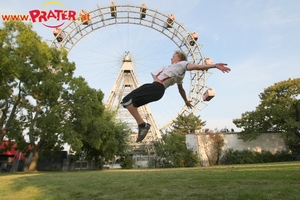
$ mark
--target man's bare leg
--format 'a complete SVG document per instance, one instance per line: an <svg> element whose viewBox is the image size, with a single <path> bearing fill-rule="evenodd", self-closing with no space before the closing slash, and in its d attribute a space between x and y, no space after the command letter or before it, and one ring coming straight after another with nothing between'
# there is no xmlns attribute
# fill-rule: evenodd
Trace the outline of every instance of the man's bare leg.
<svg viewBox="0 0 300 200"><path fill-rule="evenodd" d="M127 109L135 119L138 125L142 124L143 122L144 124L144 121L140 115L137 108L132 105L134 104L129 104L131 105L126 106Z"/></svg>
<svg viewBox="0 0 300 200"><path fill-rule="evenodd" d="M151 125L147 123L146 124L140 115L137 108L132 105L134 104L129 104L131 105L126 106L127 109L135 119L138 125L138 136L136 142L141 142L146 136L149 130Z"/></svg>

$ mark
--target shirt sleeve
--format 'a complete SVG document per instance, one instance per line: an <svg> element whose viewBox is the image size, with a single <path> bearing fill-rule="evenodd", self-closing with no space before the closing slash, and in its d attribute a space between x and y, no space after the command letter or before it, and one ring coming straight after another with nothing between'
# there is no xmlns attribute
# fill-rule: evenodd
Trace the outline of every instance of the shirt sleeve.
<svg viewBox="0 0 300 200"><path fill-rule="evenodd" d="M184 67L185 72L187 69L187 65L190 63L187 61L183 61L181 62L183 69Z"/></svg>

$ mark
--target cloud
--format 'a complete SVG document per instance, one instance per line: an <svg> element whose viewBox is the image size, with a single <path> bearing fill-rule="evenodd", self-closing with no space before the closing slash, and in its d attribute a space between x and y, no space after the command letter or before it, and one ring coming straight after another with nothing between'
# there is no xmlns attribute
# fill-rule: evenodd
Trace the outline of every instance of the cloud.
<svg viewBox="0 0 300 200"><path fill-rule="evenodd" d="M291 15L288 13L286 13L284 9L278 7L274 7L272 8L266 9L263 14L263 19L261 22L261 26L265 27L280 26L288 25L293 24L300 22L300 18L299 15Z"/></svg>

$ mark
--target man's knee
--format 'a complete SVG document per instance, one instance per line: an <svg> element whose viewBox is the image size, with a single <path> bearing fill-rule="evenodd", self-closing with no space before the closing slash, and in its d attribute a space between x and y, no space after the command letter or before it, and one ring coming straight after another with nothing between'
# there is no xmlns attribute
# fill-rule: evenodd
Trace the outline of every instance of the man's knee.
<svg viewBox="0 0 300 200"><path fill-rule="evenodd" d="M120 104L125 108L127 108L127 106L132 104L132 102L133 104L132 99L128 99L130 100L126 99L126 97L124 97Z"/></svg>

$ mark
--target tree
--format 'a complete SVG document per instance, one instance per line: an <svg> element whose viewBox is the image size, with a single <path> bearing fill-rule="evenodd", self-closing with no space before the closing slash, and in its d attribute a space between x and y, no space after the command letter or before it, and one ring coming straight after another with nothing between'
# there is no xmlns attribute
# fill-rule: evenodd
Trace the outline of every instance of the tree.
<svg viewBox="0 0 300 200"><path fill-rule="evenodd" d="M93 122L90 126L87 132L84 133L81 139L82 143L81 151L85 152L87 156L85 157L89 160L95 161L96 169L102 169L103 162L101 161L104 159L107 161L113 159L115 155L124 155L130 148L129 141L129 137L130 129L125 123L117 122L114 116L109 110L105 110L103 118L99 118L98 123Z"/></svg>
<svg viewBox="0 0 300 200"><path fill-rule="evenodd" d="M67 121L69 122L69 126L71 127L72 135L66 135L71 137L66 139L73 149L78 154L85 153L86 159L95 161L96 167L97 169L102 168L102 158L108 160L112 158L117 154L123 154L129 147L128 143L129 135L129 128L124 123L118 122L115 117L115 113L105 108L102 102L104 94L100 91L90 88L87 83L83 78L79 77L80 78L73 78L67 88L67 92L62 95L63 99L68 99L68 104L66 105L70 111Z"/></svg>
<svg viewBox="0 0 300 200"><path fill-rule="evenodd" d="M201 141L201 148L202 146L205 153L210 166L214 165L219 163L220 158L222 154L222 149L224 145L224 133L220 132L213 133L211 132L207 132L209 133L201 134L199 138Z"/></svg>
<svg viewBox="0 0 300 200"><path fill-rule="evenodd" d="M35 170L38 159L39 151L59 149L61 145L64 141L60 139L63 133L67 133L64 118L65 112L64 107L65 103L61 96L65 86L72 78L73 72L76 64L68 62L67 54L64 50L59 51L50 47L33 31L31 24L25 24L19 21L9 21L4 23L4 28L2 28L0 38L2 55L0 56L1 62L1 94L0 98L2 112L0 126L1 124L1 140L5 137L9 139L15 140L20 150L29 142L33 155L33 159L28 170Z"/></svg>
<svg viewBox="0 0 300 200"><path fill-rule="evenodd" d="M8 27L0 30L0 82L1 80L0 89L0 105L1 111L0 115L1 119L0 120L0 136L1 142L9 131L9 127L11 132L20 132L19 121L15 120L17 111L17 107L21 100L21 83L16 80L16 77L21 75L20 74L17 60L21 59L14 55L13 43L12 36ZM16 88L17 92L14 92L14 88Z"/></svg>
<svg viewBox="0 0 300 200"><path fill-rule="evenodd" d="M160 162L163 162L165 166L170 167L190 167L195 166L199 163L199 159L197 155L192 152L191 150L187 149L185 135L188 133L195 133L196 130L203 127L206 124L198 117L192 114L185 116L179 115L174 122L173 126L173 130L167 134L162 135L162 140L154 143L156 153L160 158Z"/></svg>
<svg viewBox="0 0 300 200"><path fill-rule="evenodd" d="M171 133L170 134L162 135L162 141L154 142L154 146L156 151L157 156L160 158L159 162L164 164L164 166L169 167L183 167L184 163L181 161L183 157L184 153L186 149L185 140L185 136L183 135Z"/></svg>
<svg viewBox="0 0 300 200"><path fill-rule="evenodd" d="M201 116L196 116L192 113L186 116L184 115L178 115L178 116L174 122L173 127L175 133L186 135L184 134L191 133L195 133L195 131L200 129L205 126L206 122L201 120L200 117Z"/></svg>
<svg viewBox="0 0 300 200"><path fill-rule="evenodd" d="M125 154L125 155L122 160L123 160L121 164L122 169L132 169L134 164L134 160L132 158L129 154Z"/></svg>
<svg viewBox="0 0 300 200"><path fill-rule="evenodd" d="M105 152L108 156L127 146L121 142L127 141L125 135L126 129L123 124L114 122L111 114L104 112L105 108L102 102L104 96L102 92L91 89L82 77L74 78L72 73L75 69L75 64L68 61L66 51L51 48L33 31L31 24L25 24L19 21L9 21L4 23L4 28L0 29L0 49L1 53L0 58L0 79L1 83L0 88L0 133L1 139L6 138L15 141L19 149L25 151L30 143L30 150L33 155L29 170L35 171L40 152L59 151L64 143L69 143L73 149L80 151L84 144Z"/></svg>
<svg viewBox="0 0 300 200"><path fill-rule="evenodd" d="M234 119L233 122L238 128L243 128L242 134L241 138L245 140L251 140L257 138L261 133L270 132L282 132L282 135L285 140L288 147L294 153L300 153L300 101L299 97L300 93L300 78L296 78L294 79L290 79L276 83L273 85L265 89L259 96L261 100L260 104L257 106L255 111L247 112L243 113L241 119Z"/></svg>

